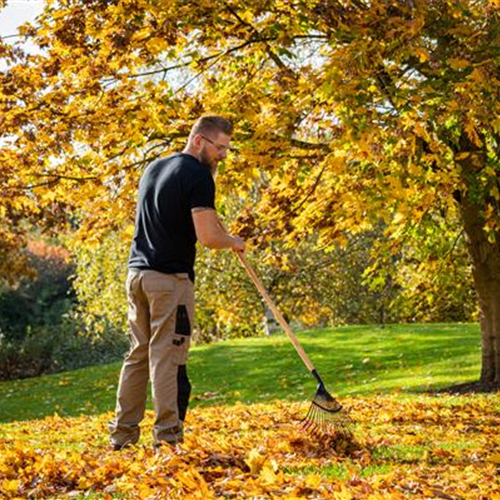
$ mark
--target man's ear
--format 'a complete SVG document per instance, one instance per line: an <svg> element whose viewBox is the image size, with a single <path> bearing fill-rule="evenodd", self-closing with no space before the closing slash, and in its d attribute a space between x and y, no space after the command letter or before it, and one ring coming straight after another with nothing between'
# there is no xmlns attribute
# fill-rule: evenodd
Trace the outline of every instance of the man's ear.
<svg viewBox="0 0 500 500"><path fill-rule="evenodd" d="M196 134L193 139L193 144L198 150L201 146L201 142L203 138L202 137L200 134Z"/></svg>

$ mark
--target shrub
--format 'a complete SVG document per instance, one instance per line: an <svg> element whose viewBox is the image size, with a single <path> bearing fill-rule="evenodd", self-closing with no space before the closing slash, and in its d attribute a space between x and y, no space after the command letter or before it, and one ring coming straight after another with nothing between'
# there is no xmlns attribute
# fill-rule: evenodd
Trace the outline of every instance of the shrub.
<svg viewBox="0 0 500 500"><path fill-rule="evenodd" d="M34 271L33 277L25 276L12 284L2 283L0 289L0 380L15 379L78 368L89 365L112 361L121 358L128 345L126 337L118 330L106 329L98 336L92 335L74 311L76 303L75 294L69 278L75 270L65 249L40 242L31 242L27 250L28 259Z"/></svg>
<svg viewBox="0 0 500 500"><path fill-rule="evenodd" d="M76 369L86 366L110 362L121 358L127 349L128 343L126 336L118 334L109 334L96 338L87 334L83 328L79 329L77 321L73 319L66 319L54 327L40 326L29 329L23 340L19 341L6 341L5 338L0 339L0 380L9 380L37 376L44 374Z"/></svg>

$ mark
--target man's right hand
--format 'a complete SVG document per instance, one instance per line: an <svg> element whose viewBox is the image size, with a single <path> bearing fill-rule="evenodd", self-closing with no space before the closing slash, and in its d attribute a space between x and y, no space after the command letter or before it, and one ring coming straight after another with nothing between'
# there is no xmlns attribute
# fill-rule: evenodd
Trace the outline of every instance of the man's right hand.
<svg viewBox="0 0 500 500"><path fill-rule="evenodd" d="M241 237L237 236L232 236L233 241L232 250L242 252L244 252L246 246L245 242Z"/></svg>

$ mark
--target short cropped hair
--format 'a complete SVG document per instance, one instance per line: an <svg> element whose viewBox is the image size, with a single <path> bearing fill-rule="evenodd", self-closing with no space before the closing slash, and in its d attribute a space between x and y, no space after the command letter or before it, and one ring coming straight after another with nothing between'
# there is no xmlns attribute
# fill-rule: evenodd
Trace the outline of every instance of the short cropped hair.
<svg viewBox="0 0 500 500"><path fill-rule="evenodd" d="M196 121L191 130L191 137L197 134L201 134L213 132L221 132L226 135L231 136L233 131L233 127L232 123L228 120L222 117L214 115L206 115L201 117Z"/></svg>

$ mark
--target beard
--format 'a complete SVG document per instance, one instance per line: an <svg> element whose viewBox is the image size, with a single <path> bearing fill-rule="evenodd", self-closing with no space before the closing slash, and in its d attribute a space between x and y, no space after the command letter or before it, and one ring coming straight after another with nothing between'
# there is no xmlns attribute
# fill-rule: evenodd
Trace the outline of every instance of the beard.
<svg viewBox="0 0 500 500"><path fill-rule="evenodd" d="M208 155L204 149L203 148L200 152L199 160L202 164L208 168L211 173L212 176L215 177L217 170L218 162L214 159L211 160Z"/></svg>

